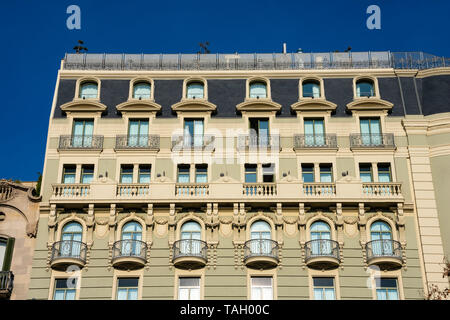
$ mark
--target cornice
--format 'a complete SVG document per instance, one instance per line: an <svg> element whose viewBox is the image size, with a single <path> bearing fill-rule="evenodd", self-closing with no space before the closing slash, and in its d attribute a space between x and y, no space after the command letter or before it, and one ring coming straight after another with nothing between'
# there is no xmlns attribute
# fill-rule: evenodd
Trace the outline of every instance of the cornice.
<svg viewBox="0 0 450 320"><path fill-rule="evenodd" d="M371 97L369 98L359 98L354 100L348 104L347 105L347 109L350 110L388 110L392 109L393 105L391 102L379 98Z"/></svg>
<svg viewBox="0 0 450 320"><path fill-rule="evenodd" d="M74 101L68 102L60 106L61 110L67 112L102 112L106 110L107 109L106 105L103 104L98 101L94 100L76 99L72 100Z"/></svg>
<svg viewBox="0 0 450 320"><path fill-rule="evenodd" d="M302 100L295 103L291 105L292 110L297 111L333 111L336 109L337 105L325 99L320 98L318 99L312 99Z"/></svg>
<svg viewBox="0 0 450 320"><path fill-rule="evenodd" d="M151 100L147 101L142 100L138 100L132 99L134 100L129 100L120 104L116 106L117 111L124 112L156 112L160 111L162 107L158 104Z"/></svg>
<svg viewBox="0 0 450 320"><path fill-rule="evenodd" d="M281 109L281 105L268 99L249 99L237 105L236 108L239 111L278 111Z"/></svg>
<svg viewBox="0 0 450 320"><path fill-rule="evenodd" d="M217 107L216 106L216 105L208 101L201 99L187 99L179 102L175 104L171 107L173 111L215 111Z"/></svg>

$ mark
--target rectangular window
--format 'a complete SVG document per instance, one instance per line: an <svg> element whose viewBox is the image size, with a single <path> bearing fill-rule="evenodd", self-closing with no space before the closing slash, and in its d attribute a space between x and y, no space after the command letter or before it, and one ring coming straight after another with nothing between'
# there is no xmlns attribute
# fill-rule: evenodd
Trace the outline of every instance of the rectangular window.
<svg viewBox="0 0 450 320"><path fill-rule="evenodd" d="M376 289L377 299L380 300L398 300L399 298L397 282L397 278L377 278L375 279L376 283Z"/></svg>
<svg viewBox="0 0 450 320"><path fill-rule="evenodd" d="M187 146L202 147L203 145L204 124L204 120L202 119L185 119L184 126L184 145Z"/></svg>
<svg viewBox="0 0 450 320"><path fill-rule="evenodd" d="M63 168L63 174L62 183L66 183L71 184L75 183L76 169L76 165L64 165Z"/></svg>
<svg viewBox="0 0 450 320"><path fill-rule="evenodd" d="M378 118L361 118L360 120L361 140L362 144L365 145L378 145L382 144L381 128L380 119Z"/></svg>
<svg viewBox="0 0 450 320"><path fill-rule="evenodd" d="M178 178L177 182L180 183L190 183L190 165L183 164L179 164L181 165L178 165Z"/></svg>
<svg viewBox="0 0 450 320"><path fill-rule="evenodd" d="M373 182L372 171L372 165L367 163L361 163L359 164L360 178L362 182Z"/></svg>
<svg viewBox="0 0 450 320"><path fill-rule="evenodd" d="M142 183L142 184L146 183L150 183L151 173L151 165L144 164L140 164L142 165L139 165L139 170L138 183Z"/></svg>
<svg viewBox="0 0 450 320"><path fill-rule="evenodd" d="M149 121L145 119L138 119L134 120L130 119L129 121L128 138L128 146L133 147L143 147L148 146L149 123Z"/></svg>
<svg viewBox="0 0 450 320"><path fill-rule="evenodd" d="M11 264L12 260L15 241L15 238L9 237L11 238L5 239L0 239L0 271L10 271Z"/></svg>
<svg viewBox="0 0 450 320"><path fill-rule="evenodd" d="M314 165L312 164L303 164L301 165L302 171L302 175L303 181L304 183L315 182L314 173Z"/></svg>
<svg viewBox="0 0 450 320"><path fill-rule="evenodd" d="M117 294L116 299L119 300L138 300L138 290L139 278L118 278L117 281Z"/></svg>
<svg viewBox="0 0 450 320"><path fill-rule="evenodd" d="M94 165L82 165L81 172L80 182L84 184L89 184L93 180L94 174Z"/></svg>
<svg viewBox="0 0 450 320"><path fill-rule="evenodd" d="M0 271L6 271L8 270L3 270L3 267L5 259L7 245L7 241L2 239L0 239Z"/></svg>
<svg viewBox="0 0 450 320"><path fill-rule="evenodd" d="M250 136L249 146L254 146L252 147L261 146L268 146L269 142L269 120L266 118L249 118Z"/></svg>
<svg viewBox="0 0 450 320"><path fill-rule="evenodd" d="M276 182L275 181L275 168L274 170L275 165L273 164L263 164L262 167L263 178L263 182L270 183Z"/></svg>
<svg viewBox="0 0 450 320"><path fill-rule="evenodd" d="M200 300L200 278L196 277L182 277L184 278L179 278L179 282L178 297L179 300Z"/></svg>
<svg viewBox="0 0 450 320"><path fill-rule="evenodd" d="M272 300L273 298L273 281L272 277L251 277L251 300Z"/></svg>
<svg viewBox="0 0 450 320"><path fill-rule="evenodd" d="M72 147L90 147L92 144L93 129L94 125L94 121L90 119L82 119L78 120L74 120L73 124L72 137Z"/></svg>
<svg viewBox="0 0 450 320"><path fill-rule="evenodd" d="M320 164L320 182L332 182L332 164Z"/></svg>
<svg viewBox="0 0 450 320"><path fill-rule="evenodd" d="M378 181L381 182L390 182L392 181L391 168L389 163L379 163L377 164L378 170Z"/></svg>
<svg viewBox="0 0 450 320"><path fill-rule="evenodd" d="M65 278L63 279L55 279L54 300L75 300L76 294L76 289L77 279L75 278L71 279Z"/></svg>
<svg viewBox="0 0 450 320"><path fill-rule="evenodd" d="M320 146L325 144L325 140L324 138L325 134L324 125L324 120L322 119L305 119L304 121L305 137L305 144L308 146Z"/></svg>
<svg viewBox="0 0 450 320"><path fill-rule="evenodd" d="M120 183L126 183L128 184L133 183L133 165L131 165L123 164L122 166L121 164Z"/></svg>
<svg viewBox="0 0 450 320"><path fill-rule="evenodd" d="M317 300L335 300L335 295L334 278L317 277L313 277L313 285L314 299Z"/></svg>
<svg viewBox="0 0 450 320"><path fill-rule="evenodd" d="M255 164L245 164L245 182L248 183L256 183L257 181L257 165Z"/></svg>
<svg viewBox="0 0 450 320"><path fill-rule="evenodd" d="M205 164L198 164L194 167L196 167L196 171L195 182L198 183L206 183L208 182L207 175L207 165Z"/></svg>

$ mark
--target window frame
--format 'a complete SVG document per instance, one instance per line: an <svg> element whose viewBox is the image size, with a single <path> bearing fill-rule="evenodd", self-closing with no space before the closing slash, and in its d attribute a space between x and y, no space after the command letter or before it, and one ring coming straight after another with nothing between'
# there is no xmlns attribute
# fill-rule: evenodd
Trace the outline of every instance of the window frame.
<svg viewBox="0 0 450 320"><path fill-rule="evenodd" d="M377 78L371 75L362 75L357 77L353 78L353 92L354 100L361 99L373 99L375 98L380 99L380 95L379 91L378 80ZM357 84L358 82L362 82L364 81L368 81L372 82L373 88L373 95L369 97L365 96L358 96L357 93Z"/></svg>
<svg viewBox="0 0 450 320"><path fill-rule="evenodd" d="M318 77L304 77L306 78L301 78L299 81L299 100L318 99L325 99L324 84L323 79ZM319 96L317 97L304 97L304 90L303 86L305 83L311 82L315 82L319 87Z"/></svg>
<svg viewBox="0 0 450 320"><path fill-rule="evenodd" d="M77 79L74 97L73 101L74 100L84 100L95 101L99 101L101 96L101 81L99 78L93 77L84 77ZM81 89L82 85L89 82L98 84L97 85L97 97L95 98L89 98L83 99L81 96Z"/></svg>
<svg viewBox="0 0 450 320"><path fill-rule="evenodd" d="M255 101L260 100L267 101L271 101L272 100L271 93L270 79L263 77L252 77L247 79L246 84L246 96L245 100ZM250 95L250 88L251 84L257 82L264 83L266 87L266 97L264 98L252 98Z"/></svg>
<svg viewBox="0 0 450 320"><path fill-rule="evenodd" d="M137 101L150 102L154 102L154 96L155 86L154 81L152 78L146 77L137 77L135 78L130 80L128 101ZM148 83L150 86L150 97L148 98L139 99L134 97L134 89L135 85L141 83Z"/></svg>

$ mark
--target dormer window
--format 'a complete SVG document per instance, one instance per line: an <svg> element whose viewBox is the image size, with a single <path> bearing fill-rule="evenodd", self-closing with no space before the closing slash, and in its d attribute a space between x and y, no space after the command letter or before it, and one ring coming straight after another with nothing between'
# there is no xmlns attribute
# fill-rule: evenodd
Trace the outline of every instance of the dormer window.
<svg viewBox="0 0 450 320"><path fill-rule="evenodd" d="M262 99L267 98L267 84L261 81L253 81L255 82L251 82L249 88L249 98L256 99Z"/></svg>
<svg viewBox="0 0 450 320"><path fill-rule="evenodd" d="M368 79L361 79L356 82L356 96L359 97L371 97L375 96L374 83L372 80Z"/></svg>
<svg viewBox="0 0 450 320"><path fill-rule="evenodd" d="M151 87L150 83L146 82L137 82L139 83L135 83L133 87L133 98L136 99L142 100L143 99L150 99L151 97Z"/></svg>
<svg viewBox="0 0 450 320"><path fill-rule="evenodd" d="M98 96L98 84L95 82L89 81L81 84L80 89L80 93L79 97L82 99L96 99Z"/></svg>
<svg viewBox="0 0 450 320"><path fill-rule="evenodd" d="M302 84L302 96L305 98L320 98L321 94L320 89L320 84L318 81L314 80L305 80Z"/></svg>
<svg viewBox="0 0 450 320"><path fill-rule="evenodd" d="M203 83L198 81L194 81L187 84L186 91L186 98L189 99L204 99L204 85Z"/></svg>

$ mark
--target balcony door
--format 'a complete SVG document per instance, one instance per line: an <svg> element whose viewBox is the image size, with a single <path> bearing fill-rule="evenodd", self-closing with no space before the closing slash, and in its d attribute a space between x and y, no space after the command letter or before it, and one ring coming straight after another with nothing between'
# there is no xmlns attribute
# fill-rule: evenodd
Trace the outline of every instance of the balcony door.
<svg viewBox="0 0 450 320"><path fill-rule="evenodd" d="M312 242L311 251L311 255L331 255L332 251L331 242L327 240L331 240L331 231L330 226L326 223L322 221L317 221L312 224L310 230L310 234Z"/></svg>
<svg viewBox="0 0 450 320"><path fill-rule="evenodd" d="M180 250L181 254L186 255L201 255L201 227L199 223L192 221L190 221L183 224L181 230L181 238L180 236L181 241Z"/></svg>
<svg viewBox="0 0 450 320"><path fill-rule="evenodd" d="M131 147L143 147L148 146L148 142L149 124L148 120L143 120L137 119L139 120L130 120L129 122L128 139L128 146Z"/></svg>
<svg viewBox="0 0 450 320"><path fill-rule="evenodd" d="M361 139L362 145L381 145L382 143L381 128L380 119L378 118L361 118L360 121Z"/></svg>
<svg viewBox="0 0 450 320"><path fill-rule="evenodd" d="M82 227L79 223L75 222L70 222L64 226L61 236L61 241L62 239L60 250L60 257L80 257L81 251L82 231Z"/></svg>
<svg viewBox="0 0 450 320"><path fill-rule="evenodd" d="M259 146L268 146L269 142L269 120L266 118L251 118L249 119L250 133L250 138L249 145L254 147Z"/></svg>
<svg viewBox="0 0 450 320"><path fill-rule="evenodd" d="M305 119L304 121L305 137L305 145L308 146L323 146L325 143L325 139L324 120L322 119Z"/></svg>
<svg viewBox="0 0 450 320"><path fill-rule="evenodd" d="M90 119L88 120L74 120L73 126L72 139L72 147L92 147L92 144L94 121Z"/></svg>
<svg viewBox="0 0 450 320"><path fill-rule="evenodd" d="M370 229L371 231L372 248L372 252L374 256L389 256L393 255L392 232L391 227L385 222L381 221L377 221L372 224Z"/></svg>
<svg viewBox="0 0 450 320"><path fill-rule="evenodd" d="M203 145L204 123L203 119L186 119L184 125L184 146L192 147L202 147Z"/></svg>
<svg viewBox="0 0 450 320"><path fill-rule="evenodd" d="M121 256L141 256L141 251L142 231L142 226L137 222L133 221L125 224L122 229L122 233L121 237L122 243L122 249Z"/></svg>
<svg viewBox="0 0 450 320"><path fill-rule="evenodd" d="M271 227L267 222L263 221L258 221L253 223L250 230L251 234L251 244L250 249L252 254L257 255L271 255Z"/></svg>

